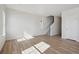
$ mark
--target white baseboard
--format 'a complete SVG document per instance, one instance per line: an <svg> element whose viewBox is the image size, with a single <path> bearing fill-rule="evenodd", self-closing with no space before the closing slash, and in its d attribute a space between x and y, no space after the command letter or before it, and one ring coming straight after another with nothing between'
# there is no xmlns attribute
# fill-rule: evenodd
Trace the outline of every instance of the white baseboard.
<svg viewBox="0 0 79 59"><path fill-rule="evenodd" d="M73 40L79 42L79 39L75 38L75 39L63 37L61 38L65 40L68 39Z"/></svg>

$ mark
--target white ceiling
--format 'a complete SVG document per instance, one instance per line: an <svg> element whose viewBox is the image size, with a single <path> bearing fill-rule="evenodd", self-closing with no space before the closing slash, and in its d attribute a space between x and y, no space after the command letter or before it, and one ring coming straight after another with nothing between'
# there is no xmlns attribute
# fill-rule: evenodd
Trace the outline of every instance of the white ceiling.
<svg viewBox="0 0 79 59"><path fill-rule="evenodd" d="M10 8L22 11L34 14L36 14L44 16L48 16L52 15L56 16L60 16L62 11L63 11L74 8L79 7L79 4L8 4L10 5L5 5L9 8Z"/></svg>

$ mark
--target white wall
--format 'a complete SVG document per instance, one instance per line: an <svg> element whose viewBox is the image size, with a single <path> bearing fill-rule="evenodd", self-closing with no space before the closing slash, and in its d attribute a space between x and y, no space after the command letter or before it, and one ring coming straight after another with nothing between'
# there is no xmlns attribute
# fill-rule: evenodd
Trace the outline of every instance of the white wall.
<svg viewBox="0 0 79 59"><path fill-rule="evenodd" d="M62 38L66 39L70 39L79 41L79 8L76 8L62 12Z"/></svg>
<svg viewBox="0 0 79 59"><path fill-rule="evenodd" d="M0 6L0 37L3 33L3 17L2 6Z"/></svg>
<svg viewBox="0 0 79 59"><path fill-rule="evenodd" d="M46 23L48 22L44 23L43 21L47 21L45 19L47 18L37 15L35 15L23 12L11 9L8 8L7 11L7 26L6 24L7 32L7 38L10 39L14 39L18 38L23 37L23 33L25 32L33 36L46 34L47 32L48 31L46 25L47 27ZM44 26L45 26L45 27L44 28Z"/></svg>
<svg viewBox="0 0 79 59"><path fill-rule="evenodd" d="M0 5L0 50L1 50L4 44L6 39L5 38L5 6L4 5Z"/></svg>
<svg viewBox="0 0 79 59"><path fill-rule="evenodd" d="M61 34L61 21L60 17L56 16L54 16L54 23L51 25L50 30L50 36Z"/></svg>
<svg viewBox="0 0 79 59"><path fill-rule="evenodd" d="M7 31L6 29L7 35L7 39L14 39L18 38L23 37L24 33L25 32L30 35L33 36L42 35L47 34L49 30L49 24L50 26L49 22L50 24L50 19L46 18L48 17L36 15L32 14L19 11L13 9L7 8L7 18L6 22L7 20L6 24L7 23L6 27ZM53 21L55 21L52 27L52 30L53 34L51 35L59 34L60 32L60 22L59 17L55 17L55 20Z"/></svg>

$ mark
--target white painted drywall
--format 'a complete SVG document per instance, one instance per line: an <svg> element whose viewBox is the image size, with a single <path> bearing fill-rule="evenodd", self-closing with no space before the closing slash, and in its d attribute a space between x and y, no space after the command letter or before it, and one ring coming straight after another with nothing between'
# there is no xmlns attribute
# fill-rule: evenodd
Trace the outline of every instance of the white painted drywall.
<svg viewBox="0 0 79 59"><path fill-rule="evenodd" d="M0 37L3 33L3 14L1 6L0 9Z"/></svg>
<svg viewBox="0 0 79 59"><path fill-rule="evenodd" d="M61 16L61 12L65 10L66 10L77 7L79 6L79 4L7 4L8 9L9 8L12 8L18 10L31 13L34 14L45 16L53 15L54 16Z"/></svg>
<svg viewBox="0 0 79 59"><path fill-rule="evenodd" d="M34 36L46 34L48 30L46 29L49 27L45 27L48 25L45 25L49 22L43 22L48 20L44 20L47 18L41 16L32 14L19 11L13 9L9 9L8 7L7 12L7 21L6 19L7 23L6 21L7 25L6 24L7 32L7 38L10 39L14 39L18 38L23 37L24 33L25 32L29 34L30 35Z"/></svg>
<svg viewBox="0 0 79 59"><path fill-rule="evenodd" d="M62 12L62 38L66 39L70 39L74 40L79 41L79 8L76 8Z"/></svg>
<svg viewBox="0 0 79 59"><path fill-rule="evenodd" d="M56 16L54 16L54 22L50 27L50 36L57 35L57 34L61 34L61 21L60 17Z"/></svg>
<svg viewBox="0 0 79 59"><path fill-rule="evenodd" d="M6 40L5 37L5 6L4 5L0 5L0 52Z"/></svg>

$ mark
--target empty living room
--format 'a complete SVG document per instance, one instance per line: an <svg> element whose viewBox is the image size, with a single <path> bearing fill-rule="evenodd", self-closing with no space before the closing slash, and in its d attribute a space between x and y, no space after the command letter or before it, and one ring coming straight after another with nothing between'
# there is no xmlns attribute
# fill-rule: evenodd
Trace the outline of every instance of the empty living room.
<svg viewBox="0 0 79 59"><path fill-rule="evenodd" d="M79 54L79 24L78 26L79 22L79 4L0 4L0 54Z"/></svg>

